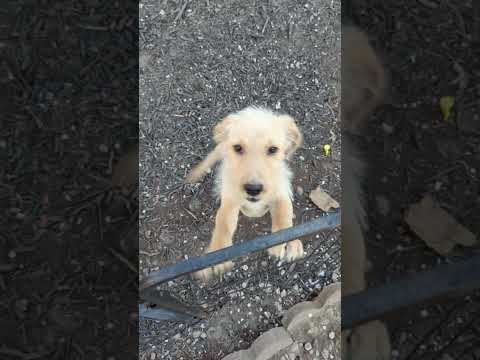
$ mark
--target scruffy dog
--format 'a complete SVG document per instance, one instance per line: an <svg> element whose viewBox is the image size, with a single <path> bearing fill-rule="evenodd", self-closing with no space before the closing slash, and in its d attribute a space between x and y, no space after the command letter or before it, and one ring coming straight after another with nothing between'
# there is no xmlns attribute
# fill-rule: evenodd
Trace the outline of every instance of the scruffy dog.
<svg viewBox="0 0 480 360"><path fill-rule="evenodd" d="M220 198L221 203L216 215L215 226L207 252L215 251L231 245L240 212L249 217L260 217L270 211L272 222L272 232L291 227L293 216L291 181L292 173L286 163L302 142L302 134L291 116L275 113L267 109L258 107L249 107L229 115L216 125L213 132L216 148L188 174L186 181L190 183L198 181L217 162L221 162L216 180L216 191ZM290 261L304 256L302 243L299 239L267 249L270 255L283 260ZM226 262L197 272L195 276L206 281L213 275L220 275L232 268L233 262Z"/></svg>
<svg viewBox="0 0 480 360"><path fill-rule="evenodd" d="M366 286L367 259L365 247L364 232L367 225L367 217L360 183L365 174L365 164L352 140L355 135L361 135L369 116L383 100L386 84L385 72L377 56L370 45L367 36L357 28L349 26L342 26L342 107L341 111L342 131L342 193L342 296L365 290ZM386 360L391 358L391 351L389 334L384 324L379 321L372 321L347 331L342 331L342 358L354 360Z"/></svg>

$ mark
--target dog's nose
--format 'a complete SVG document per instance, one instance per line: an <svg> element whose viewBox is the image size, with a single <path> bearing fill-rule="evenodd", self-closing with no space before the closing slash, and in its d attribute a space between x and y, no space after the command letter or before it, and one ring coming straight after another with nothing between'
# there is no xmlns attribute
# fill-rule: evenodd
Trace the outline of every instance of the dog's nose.
<svg viewBox="0 0 480 360"><path fill-rule="evenodd" d="M263 185L261 184L252 184L248 183L244 185L244 188L247 194L252 196L256 196L260 194L261 193L263 189Z"/></svg>

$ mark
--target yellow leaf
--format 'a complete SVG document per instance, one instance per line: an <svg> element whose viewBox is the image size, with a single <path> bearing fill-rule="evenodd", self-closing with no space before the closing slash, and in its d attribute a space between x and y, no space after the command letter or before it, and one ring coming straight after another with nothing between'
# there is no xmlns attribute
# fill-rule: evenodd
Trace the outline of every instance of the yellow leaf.
<svg viewBox="0 0 480 360"><path fill-rule="evenodd" d="M454 105L455 101L453 97L449 96L445 96L440 98L440 107L443 115L444 121L447 121L449 118L450 113L452 108Z"/></svg>
<svg viewBox="0 0 480 360"><path fill-rule="evenodd" d="M327 144L323 146L324 152L326 156L329 156L331 150L331 146Z"/></svg>

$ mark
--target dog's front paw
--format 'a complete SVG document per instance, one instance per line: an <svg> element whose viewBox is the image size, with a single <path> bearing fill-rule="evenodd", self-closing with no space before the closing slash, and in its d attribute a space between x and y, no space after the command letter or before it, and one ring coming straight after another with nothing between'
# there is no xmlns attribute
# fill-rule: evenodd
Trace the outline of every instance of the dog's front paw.
<svg viewBox="0 0 480 360"><path fill-rule="evenodd" d="M234 264L233 262L229 261L222 263L213 267L206 268L195 273L194 274L195 277L200 280L204 282L207 282L212 279L212 277L216 276L220 276L229 271L233 268Z"/></svg>
<svg viewBox="0 0 480 360"><path fill-rule="evenodd" d="M303 245L301 241L297 239L289 242L286 247L286 252L285 257L288 262L292 261L303 257L304 255Z"/></svg>
<svg viewBox="0 0 480 360"><path fill-rule="evenodd" d="M275 246L268 249L267 250L268 254L278 259L282 259L285 257L286 251L286 245L284 244L280 244L282 245Z"/></svg>

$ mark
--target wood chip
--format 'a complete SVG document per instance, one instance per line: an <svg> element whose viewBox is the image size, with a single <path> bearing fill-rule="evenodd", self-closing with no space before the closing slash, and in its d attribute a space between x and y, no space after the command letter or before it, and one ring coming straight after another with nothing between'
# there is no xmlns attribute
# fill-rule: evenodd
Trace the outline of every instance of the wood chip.
<svg viewBox="0 0 480 360"><path fill-rule="evenodd" d="M318 186L317 188L310 193L310 198L314 203L314 204L322 210L326 212L333 208L335 209L339 208L339 203L331 197Z"/></svg>
<svg viewBox="0 0 480 360"><path fill-rule="evenodd" d="M412 230L431 248L441 255L447 255L457 244L465 246L473 246L477 241L475 235L462 225L458 223L455 219L438 205L430 195L426 195L421 201L410 206L405 217L405 220Z"/></svg>

